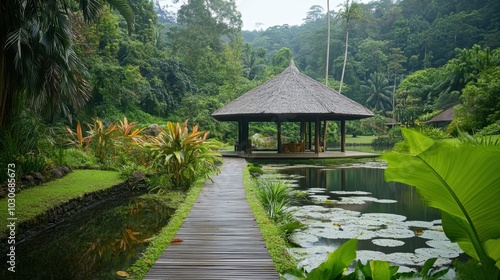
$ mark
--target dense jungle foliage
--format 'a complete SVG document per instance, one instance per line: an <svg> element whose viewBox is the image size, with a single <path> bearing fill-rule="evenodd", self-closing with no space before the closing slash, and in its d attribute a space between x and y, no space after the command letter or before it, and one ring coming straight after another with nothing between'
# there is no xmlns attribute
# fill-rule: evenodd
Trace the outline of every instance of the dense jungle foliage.
<svg viewBox="0 0 500 280"><path fill-rule="evenodd" d="M28 157L65 144L64 126L74 127L77 121L92 123L92 118L99 118L106 125L125 117L144 126L152 123L181 122L187 119L223 142L232 144L237 134L236 124L216 121L209 115L223 105L281 72L292 58L302 72L322 82L325 78L327 35L327 14L320 6L313 6L304 13L304 22L299 26L275 26L264 30L242 31L241 15L234 0L214 1L189 0L184 2L176 14L171 8L149 0L128 0L104 1L88 0L70 1L62 0L36 1L7 0L0 3L0 115L2 160L7 161L22 158L38 168L42 163ZM499 134L500 128L500 2L493 0L476 1L454 0L380 0L365 4L348 1L330 11L331 23L329 86L338 91L340 78L344 75L342 93L378 113L377 118L348 123L348 132L358 134L385 134L385 118L390 117L406 126L418 126L449 107L454 106L456 118L447 131L454 134L458 129L474 133ZM254 132L274 132L275 124L256 124L251 127ZM346 30L350 33L347 54L345 50ZM335 131L337 126L331 125L329 129Z"/></svg>

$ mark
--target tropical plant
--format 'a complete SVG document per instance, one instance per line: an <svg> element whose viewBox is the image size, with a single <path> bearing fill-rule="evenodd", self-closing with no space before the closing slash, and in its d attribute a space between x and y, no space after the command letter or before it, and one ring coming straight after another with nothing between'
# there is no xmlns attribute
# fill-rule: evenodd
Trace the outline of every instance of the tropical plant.
<svg viewBox="0 0 500 280"><path fill-rule="evenodd" d="M182 125L178 123L174 124L170 122L167 123L167 130L161 129L158 136L150 139L150 143L144 144L148 148L154 159L154 164L156 168L167 172L174 187L182 189L186 189L190 187L194 181L202 177L209 178L212 172L218 170L218 158L221 155L214 151L214 147L207 139L209 131L198 131L198 125L194 126L191 132L189 132L187 119Z"/></svg>
<svg viewBox="0 0 500 280"><path fill-rule="evenodd" d="M443 276L448 273L449 269L433 269L433 266L437 259L438 258L432 258L427 260L421 268L416 272L412 272L398 273L397 275L397 279L413 279L432 280L439 279Z"/></svg>
<svg viewBox="0 0 500 280"><path fill-rule="evenodd" d="M75 145L80 151L84 147L84 143L87 149L90 141L90 137L84 137L80 121L78 121L75 130L72 130L70 127L66 126L66 130L68 134L72 138L68 142L69 145Z"/></svg>
<svg viewBox="0 0 500 280"><path fill-rule="evenodd" d="M500 213L500 189L497 185L500 181L500 149L496 146L473 145L443 140L433 140L413 130L403 129L403 134L408 143L409 153L390 152L382 157L388 162L388 167L385 171L385 180L390 181L395 181L415 186L428 205L441 210L444 231L450 240L457 243L466 254L480 262L481 269L485 270L491 279L497 279L499 275L500 261L500 229L498 221L498 213Z"/></svg>
<svg viewBox="0 0 500 280"><path fill-rule="evenodd" d="M90 148L100 163L106 163L108 159L108 156L112 154L113 144L117 129L116 123L111 123L107 126L104 126L103 121L98 118L93 118L93 124L87 124L89 128L88 132L88 136L90 144Z"/></svg>
<svg viewBox="0 0 500 280"><path fill-rule="evenodd" d="M90 88L86 80L86 69L74 50L73 45L74 35L70 18L71 11L77 9L76 4L61 0L48 1L30 0L12 0L0 2L0 53L0 127L10 123L26 103L41 114L51 117L61 112L69 117L72 110L81 108L89 98ZM102 8L104 1L96 0L78 0L85 21L91 21L97 18ZM133 25L133 13L126 0L109 0L108 2L124 16L131 32Z"/></svg>
<svg viewBox="0 0 500 280"><path fill-rule="evenodd" d="M391 266L388 262L377 260L372 260L368 261L365 265L359 260L356 264L355 271L351 274L344 278L359 279L391 279L396 278L396 279L400 278L395 276L399 268L398 266ZM413 273L410 272L409 275L413 276Z"/></svg>
<svg viewBox="0 0 500 280"><path fill-rule="evenodd" d="M286 270L281 277L285 279L294 280L306 279L309 280L326 280L341 279L346 269L352 264L356 257L357 239L353 239L344 243L338 248L329 254L327 260L322 263L316 268L307 273L303 270L294 269Z"/></svg>
<svg viewBox="0 0 500 280"><path fill-rule="evenodd" d="M26 111L24 111L16 117L9 126L4 127L0 127L0 171L0 182L4 182L7 178L7 164L13 163L17 165L24 164L18 171L18 175L25 174L34 171L42 171L44 166L41 166L45 161L39 150L39 142L46 134L46 127L43 126L38 118ZM34 168L33 170L29 170L30 166Z"/></svg>
<svg viewBox="0 0 500 280"><path fill-rule="evenodd" d="M385 76L385 75L379 72L371 73L366 85L361 85L361 89L368 94L368 99L366 100L366 104L377 111L384 112L391 108L390 88L389 82Z"/></svg>
<svg viewBox="0 0 500 280"><path fill-rule="evenodd" d="M291 214L288 209L290 206L291 188L287 182L282 180L272 180L264 178L258 178L256 182L256 196L261 203L270 218L276 222L283 220L291 220L287 217Z"/></svg>
<svg viewBox="0 0 500 280"><path fill-rule="evenodd" d="M436 280L447 274L449 269L432 268L437 258L432 258L426 261L423 266L414 272L408 272L398 273L399 266L391 266L387 261L371 260L363 264L361 261L357 260L353 273L345 274L346 271L351 265L356 258L357 240L353 239L346 242L328 255L327 259L316 268L307 273L304 269L290 269L283 272L280 279L295 280L323 280L328 279L332 280L339 279L362 280L368 280L372 279L376 280L407 279Z"/></svg>

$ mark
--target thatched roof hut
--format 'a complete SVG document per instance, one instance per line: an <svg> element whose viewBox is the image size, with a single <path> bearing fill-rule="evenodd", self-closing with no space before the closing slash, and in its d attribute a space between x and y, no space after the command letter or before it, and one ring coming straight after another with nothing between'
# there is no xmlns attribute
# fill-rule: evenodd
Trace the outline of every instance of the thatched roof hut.
<svg viewBox="0 0 500 280"><path fill-rule="evenodd" d="M370 117L374 115L370 110L334 90L299 72L292 60L290 66L277 76L241 96L214 112L212 115L215 119L223 121L237 121L246 118L256 121L276 121L279 115L282 120L293 121L297 121L302 119L314 121L317 117L323 120L352 120Z"/></svg>
<svg viewBox="0 0 500 280"><path fill-rule="evenodd" d="M345 121L370 117L374 115L370 110L313 79L299 72L292 59L288 68L278 75L229 103L216 111L211 116L220 121L238 121L239 125L238 151L248 151L247 141L248 137L248 122L278 122L278 152L282 151L281 144L281 122L301 122L301 129L307 130L305 122L315 122L315 149L317 153L320 144L319 133L321 121L336 120L341 121L341 150L345 151ZM308 132L313 131L309 126Z"/></svg>
<svg viewBox="0 0 500 280"><path fill-rule="evenodd" d="M446 110L442 112L428 121L426 122L429 123L447 123L451 122L454 118L454 107L451 107Z"/></svg>

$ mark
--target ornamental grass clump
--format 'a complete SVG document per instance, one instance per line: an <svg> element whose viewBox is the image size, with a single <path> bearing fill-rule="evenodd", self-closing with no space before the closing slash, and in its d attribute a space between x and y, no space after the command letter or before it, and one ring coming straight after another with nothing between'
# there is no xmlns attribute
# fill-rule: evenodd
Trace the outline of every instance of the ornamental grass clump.
<svg viewBox="0 0 500 280"><path fill-rule="evenodd" d="M258 178L256 186L256 195L259 200L263 206L269 217L276 222L286 220L290 220L291 214L288 210L290 206L291 199L291 188L288 183L282 180L271 180L262 178Z"/></svg>

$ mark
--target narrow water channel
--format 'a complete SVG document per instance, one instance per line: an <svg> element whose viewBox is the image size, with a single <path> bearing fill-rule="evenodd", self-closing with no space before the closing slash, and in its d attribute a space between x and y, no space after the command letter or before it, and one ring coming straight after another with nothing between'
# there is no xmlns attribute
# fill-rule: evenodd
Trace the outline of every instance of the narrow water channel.
<svg viewBox="0 0 500 280"><path fill-rule="evenodd" d="M154 195L138 196L120 195L76 214L67 220L20 243L16 247L17 260L15 273L8 272L5 267L0 274L0 279L73 279L124 279L117 275L117 271L125 270L129 266L135 262L146 247L150 238L168 223L170 217L174 210ZM2 254L2 265L6 263L5 255Z"/></svg>

